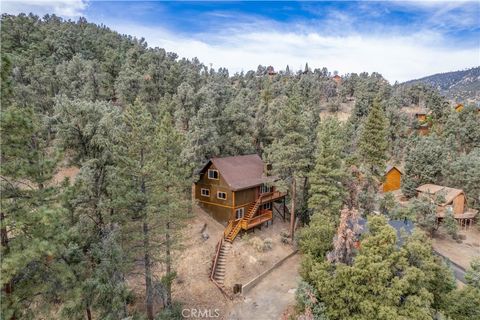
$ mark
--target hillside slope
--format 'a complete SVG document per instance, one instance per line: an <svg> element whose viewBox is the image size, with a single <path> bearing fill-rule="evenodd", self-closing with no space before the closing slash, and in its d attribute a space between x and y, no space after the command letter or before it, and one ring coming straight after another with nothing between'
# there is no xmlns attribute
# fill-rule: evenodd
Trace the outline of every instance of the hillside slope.
<svg viewBox="0 0 480 320"><path fill-rule="evenodd" d="M436 74L419 79L409 81L404 84L414 84L423 83L431 86L437 89L449 99L458 101L473 100L480 100L480 67L475 67L470 69Z"/></svg>

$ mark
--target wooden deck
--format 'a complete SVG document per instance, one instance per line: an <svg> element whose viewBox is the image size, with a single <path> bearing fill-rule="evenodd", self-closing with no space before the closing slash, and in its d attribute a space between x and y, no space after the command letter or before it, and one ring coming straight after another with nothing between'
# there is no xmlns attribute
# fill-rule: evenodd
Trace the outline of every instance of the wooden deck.
<svg viewBox="0 0 480 320"><path fill-rule="evenodd" d="M260 214L254 217L249 220L242 220L241 223L241 227L243 230L247 230L259 225L265 222L272 220L273 216L273 214L272 210L261 210Z"/></svg>
<svg viewBox="0 0 480 320"><path fill-rule="evenodd" d="M273 211L271 210L260 209L261 206L265 204L271 203L277 200L284 198L287 194L283 192L276 191L264 194L263 194L255 201L257 202L251 204L246 215L242 219L238 220L231 220L224 231L224 236L225 240L229 242L233 242L233 241L242 229L247 230L273 219Z"/></svg>

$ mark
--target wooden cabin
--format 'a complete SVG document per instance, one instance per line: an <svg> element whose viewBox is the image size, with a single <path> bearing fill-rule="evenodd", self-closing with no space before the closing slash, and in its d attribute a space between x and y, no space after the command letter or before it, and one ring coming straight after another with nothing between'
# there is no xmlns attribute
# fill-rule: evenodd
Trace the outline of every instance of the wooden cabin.
<svg viewBox="0 0 480 320"><path fill-rule="evenodd" d="M384 180L385 178L385 180L382 186L383 192L388 192L400 189L401 185L401 179L403 172L396 166L388 166L385 172Z"/></svg>
<svg viewBox="0 0 480 320"><path fill-rule="evenodd" d="M424 109L421 109L416 112L415 113L415 117L419 122L423 122L427 120L427 118L428 110Z"/></svg>
<svg viewBox="0 0 480 320"><path fill-rule="evenodd" d="M421 124L418 128L418 132L421 136L425 136L429 134L430 132L430 125L427 123L423 123L425 124Z"/></svg>
<svg viewBox="0 0 480 320"><path fill-rule="evenodd" d="M426 184L415 188L419 196L423 195L433 199L438 198L436 197L444 198L441 204L439 204L437 210L437 214L439 217L443 217L447 206L452 206L454 214L461 214L464 212L466 199L463 190L459 189L451 188L443 186L431 184Z"/></svg>
<svg viewBox="0 0 480 320"><path fill-rule="evenodd" d="M268 66L267 69L267 73L269 76L273 76L277 74L277 71L276 73L273 66Z"/></svg>
<svg viewBox="0 0 480 320"><path fill-rule="evenodd" d="M426 184L417 188L418 196L423 195L433 199L439 197L443 198L443 201L437 205L437 219L442 220L449 209L453 213L454 217L461 226L467 228L473 224L478 212L478 210L467 208L466 197L464 191L460 189L451 188L432 184Z"/></svg>
<svg viewBox="0 0 480 320"><path fill-rule="evenodd" d="M276 178L265 174L265 164L257 154L219 158L211 158L198 172L198 179L193 186L194 197L201 207L216 220L227 226L224 235L226 241L232 241L241 230L247 230L273 219L273 202L283 200L286 194L276 190L273 184Z"/></svg>
<svg viewBox="0 0 480 320"><path fill-rule="evenodd" d="M464 106L464 105L460 103L455 106L455 111L460 112L463 110Z"/></svg>
<svg viewBox="0 0 480 320"><path fill-rule="evenodd" d="M333 80L335 81L337 85L340 85L342 81L342 78L338 75L336 75L332 77L332 81Z"/></svg>

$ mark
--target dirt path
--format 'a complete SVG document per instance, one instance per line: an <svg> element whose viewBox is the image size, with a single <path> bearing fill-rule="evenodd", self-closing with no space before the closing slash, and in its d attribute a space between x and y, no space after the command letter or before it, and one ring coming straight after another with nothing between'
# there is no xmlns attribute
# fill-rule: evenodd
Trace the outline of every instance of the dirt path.
<svg viewBox="0 0 480 320"><path fill-rule="evenodd" d="M249 320L253 319L258 320L280 319L284 310L295 302L295 290L300 279L298 274L298 270L300 263L300 256L297 254L286 261L277 269L267 276L246 295L243 301L239 301L231 310L226 319L237 320Z"/></svg>
<svg viewBox="0 0 480 320"><path fill-rule="evenodd" d="M480 232L475 226L466 231L464 230L458 233L466 238L459 243L448 236L442 228L438 230L437 234L433 239L433 246L434 250L456 263L465 269L468 269L473 258L480 257Z"/></svg>

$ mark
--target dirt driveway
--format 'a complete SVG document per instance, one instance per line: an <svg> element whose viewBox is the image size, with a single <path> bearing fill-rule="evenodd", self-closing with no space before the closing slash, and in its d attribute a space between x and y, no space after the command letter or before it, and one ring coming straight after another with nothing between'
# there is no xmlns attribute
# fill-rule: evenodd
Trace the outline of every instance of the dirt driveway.
<svg viewBox="0 0 480 320"><path fill-rule="evenodd" d="M247 293L242 302L241 300L233 306L226 319L235 320L261 320L280 319L285 309L294 303L295 299L295 290L300 279L298 272L301 257L297 254L290 258L275 270L264 278L264 279Z"/></svg>

